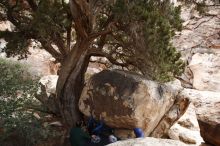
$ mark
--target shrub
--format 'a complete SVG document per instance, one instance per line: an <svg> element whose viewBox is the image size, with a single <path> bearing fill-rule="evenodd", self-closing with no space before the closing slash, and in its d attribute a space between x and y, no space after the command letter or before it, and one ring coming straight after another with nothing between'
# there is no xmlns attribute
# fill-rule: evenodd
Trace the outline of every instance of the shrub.
<svg viewBox="0 0 220 146"><path fill-rule="evenodd" d="M38 88L38 82L37 78L33 79L27 70L27 66L25 66L14 61L9 60L0 58L0 74L1 72L0 79L0 119L3 124L1 125L4 130L4 132L0 139L2 142L16 132L16 135L23 139L24 145L29 146L33 145L37 143L42 140L46 139L50 134L50 130L48 126L44 127L39 119L38 119L33 115L37 113L43 115L43 114L33 109L42 108L42 106L38 100L34 98L34 96Z"/></svg>

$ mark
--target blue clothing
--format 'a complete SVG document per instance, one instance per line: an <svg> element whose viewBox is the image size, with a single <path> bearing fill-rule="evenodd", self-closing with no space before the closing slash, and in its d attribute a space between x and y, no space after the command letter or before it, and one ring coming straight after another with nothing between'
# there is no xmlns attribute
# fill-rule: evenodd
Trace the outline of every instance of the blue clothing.
<svg viewBox="0 0 220 146"><path fill-rule="evenodd" d="M134 132L136 136L136 138L143 138L144 137L144 133L141 128L134 128Z"/></svg>

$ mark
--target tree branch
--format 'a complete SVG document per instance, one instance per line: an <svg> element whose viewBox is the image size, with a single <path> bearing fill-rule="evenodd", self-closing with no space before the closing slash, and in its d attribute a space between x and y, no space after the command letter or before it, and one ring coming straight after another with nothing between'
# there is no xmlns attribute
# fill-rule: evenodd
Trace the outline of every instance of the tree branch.
<svg viewBox="0 0 220 146"><path fill-rule="evenodd" d="M67 33L67 52L70 52L71 48L71 38L72 40L71 35L72 29L73 28L69 27L66 29Z"/></svg>
<svg viewBox="0 0 220 146"><path fill-rule="evenodd" d="M94 39L100 36L106 35L111 33L112 31L107 29L106 30L100 31L99 32L90 34L89 37L92 39Z"/></svg>
<svg viewBox="0 0 220 146"><path fill-rule="evenodd" d="M112 64L117 65L122 67L126 67L130 65L131 65L129 61L129 64L128 62L124 63L119 62L109 54L101 51L102 50L96 49L98 48L94 48L92 49L87 53L91 56L106 57Z"/></svg>
<svg viewBox="0 0 220 146"><path fill-rule="evenodd" d="M54 58L60 62L64 59L63 58L62 54L61 54L53 48L51 44L46 41L47 40L40 39L39 41L44 49L50 53Z"/></svg>
<svg viewBox="0 0 220 146"><path fill-rule="evenodd" d="M61 37L57 36L55 36L53 40L54 42L57 46L60 52L63 56L66 56L68 54L68 50L66 48L65 43L62 39Z"/></svg>
<svg viewBox="0 0 220 146"><path fill-rule="evenodd" d="M88 36L88 34L91 30L92 29L91 24L90 16L91 14L89 12L89 6L86 0L70 0L70 7L73 19L75 26L75 28L78 39L85 38L89 37Z"/></svg>

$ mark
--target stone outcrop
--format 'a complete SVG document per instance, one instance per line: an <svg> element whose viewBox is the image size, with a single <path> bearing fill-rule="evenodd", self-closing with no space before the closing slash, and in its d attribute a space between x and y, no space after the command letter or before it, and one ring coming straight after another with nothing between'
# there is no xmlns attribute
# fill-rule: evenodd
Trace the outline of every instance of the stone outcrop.
<svg viewBox="0 0 220 146"><path fill-rule="evenodd" d="M89 117L92 114L94 118L99 119L101 118L108 125L114 128L132 129L136 127L142 128L147 136L151 134L160 137L164 135L168 130L175 122L185 111L188 106L189 102L188 98L183 98L178 96L179 92L183 89L178 81L170 83L164 84L160 84L146 79L141 76L118 70L110 71L105 70L91 77L87 84L84 88L79 102L79 108L83 114Z"/></svg>
<svg viewBox="0 0 220 146"><path fill-rule="evenodd" d="M42 77L40 76L52 75L50 74L56 75L59 68L59 64L55 63L55 59L47 52L44 50L37 48L30 47L29 50L30 54L27 59L21 60L19 62L28 66L29 68L29 73L30 71L32 75L38 76Z"/></svg>
<svg viewBox="0 0 220 146"><path fill-rule="evenodd" d="M218 146L220 145L220 126L219 128L220 122L220 92L202 91L195 90L189 89L184 89L181 93L181 95L187 97L191 99L193 104L194 104L196 111L196 113L200 129L200 133L205 142L208 143Z"/></svg>
<svg viewBox="0 0 220 146"><path fill-rule="evenodd" d="M182 59L185 60L188 65L186 71L181 78L182 85L187 88L194 88L200 90L219 91L219 69L218 65L220 56L219 57L220 51L220 24L219 26L220 20L220 5L214 5L214 3L210 1L206 1L205 13L201 16L196 10L194 4L190 5L183 5L182 10L181 17L183 21L183 29L181 32L177 32L173 40L173 44L182 55ZM207 80L208 75L212 80Z"/></svg>
<svg viewBox="0 0 220 146"><path fill-rule="evenodd" d="M130 140L121 141L115 142L117 143L110 144L107 146L187 146L187 145L179 141L172 140L168 139L158 139L150 137L146 137L147 138L128 139Z"/></svg>
<svg viewBox="0 0 220 146"><path fill-rule="evenodd" d="M200 135L200 131L197 119L194 105L191 103L187 110L184 114L169 130L168 134L169 138L176 140L179 140L185 143L190 144L194 144L199 145L203 142L204 142L201 136Z"/></svg>
<svg viewBox="0 0 220 146"><path fill-rule="evenodd" d="M193 88L195 89L205 91L203 90L210 91L216 91L216 92L220 91L220 54L209 54L205 53L205 54L196 53L196 54L192 56L192 60L189 65L189 67L191 70L193 74Z"/></svg>
<svg viewBox="0 0 220 146"><path fill-rule="evenodd" d="M171 139L180 140L184 142L199 145L203 141L201 137L202 136L204 140L210 143L215 144L212 142L218 141L219 137L218 138L216 133L213 137L213 131L217 130L219 134L220 132L217 127L213 126L213 122L219 118L220 114L217 108L218 99L220 95L220 74L219 70L220 58L220 13L220 5L214 5L216 4L209 0L205 4L205 10L203 14L199 14L195 8L195 4L189 5L183 5L182 8L181 17L183 21L183 29L181 32L177 32L173 39L173 43L176 48L180 51L182 55L182 59L185 60L188 66L187 67L184 74L179 78L184 88L191 88L196 90L184 89L180 95L190 98L192 102L190 106L187 111L169 131L168 134ZM210 134L212 139L208 138ZM215 109L214 106L215 104L217 104ZM219 1L215 1L217 3L219 4ZM199 134L201 129L201 135Z"/></svg>
<svg viewBox="0 0 220 146"><path fill-rule="evenodd" d="M184 6L182 12L182 16L187 15L187 18L184 19L183 28L182 32L177 32L174 38L173 39L173 43L176 48L181 52L182 56L183 59L188 61L189 62L191 61L192 57L193 54L198 53L219 53L220 45L219 37L220 21L219 17L220 15L220 6L211 6L206 8L208 9L204 15L199 15L192 12L196 10L192 10L189 6ZM191 13L192 14L185 14L187 13Z"/></svg>
<svg viewBox="0 0 220 146"><path fill-rule="evenodd" d="M214 100L213 97L206 97L206 98L202 100L201 104L198 105L197 113L198 123L199 123L201 136L202 136L205 142L218 146L220 146L220 92L216 93L217 94L218 94L216 98ZM210 99L207 99L208 98Z"/></svg>

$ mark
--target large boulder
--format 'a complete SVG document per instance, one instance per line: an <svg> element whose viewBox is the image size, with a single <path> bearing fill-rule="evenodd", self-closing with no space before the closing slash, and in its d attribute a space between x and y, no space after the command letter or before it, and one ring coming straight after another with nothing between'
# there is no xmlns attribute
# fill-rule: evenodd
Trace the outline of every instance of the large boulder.
<svg viewBox="0 0 220 146"><path fill-rule="evenodd" d="M200 129L200 133L205 142L218 146L220 146L220 92L202 91L195 90L189 89L184 89L181 93L181 95L185 96L191 99L193 103L196 108L196 113Z"/></svg>
<svg viewBox="0 0 220 146"><path fill-rule="evenodd" d="M210 105L205 105L209 107L207 108L204 107L204 110L199 111L202 113L198 113L198 121L199 123L201 136L202 136L205 142L218 146L220 146L220 102L216 103L214 103Z"/></svg>
<svg viewBox="0 0 220 146"><path fill-rule="evenodd" d="M179 141L172 140L168 139L158 139L150 137L146 137L147 138L128 139L130 140L121 141L115 142L117 143L110 144L107 146L187 146L187 145Z"/></svg>
<svg viewBox="0 0 220 146"><path fill-rule="evenodd" d="M173 125L178 118L183 114L188 106L189 102L188 98L179 98L178 94L182 89L178 81L170 83L164 84L160 84L146 79L141 76L118 70L110 71L105 70L91 77L87 84L84 88L81 97L79 101L79 108L82 113L87 116L92 116L97 119L102 119L108 125L114 128L132 129L136 127L142 128L144 131L146 136L150 135L154 131L158 131L153 135L157 135L158 132L161 137L166 132L167 132L171 125Z"/></svg>

